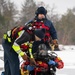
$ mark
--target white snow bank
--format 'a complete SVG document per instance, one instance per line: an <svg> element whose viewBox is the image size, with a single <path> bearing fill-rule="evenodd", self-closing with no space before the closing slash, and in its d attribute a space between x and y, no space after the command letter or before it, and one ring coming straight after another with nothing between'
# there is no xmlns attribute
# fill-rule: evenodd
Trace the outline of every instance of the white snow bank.
<svg viewBox="0 0 75 75"><path fill-rule="evenodd" d="M75 45L64 45L60 44L59 46L60 50L75 50ZM3 48L1 44L0 46L0 50L3 50Z"/></svg>

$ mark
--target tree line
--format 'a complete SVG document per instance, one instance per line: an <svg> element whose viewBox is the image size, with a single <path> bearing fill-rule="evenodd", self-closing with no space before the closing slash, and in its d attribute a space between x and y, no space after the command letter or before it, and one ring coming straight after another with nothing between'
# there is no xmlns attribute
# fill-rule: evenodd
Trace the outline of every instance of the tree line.
<svg viewBox="0 0 75 75"><path fill-rule="evenodd" d="M51 20L53 23L56 29L58 37L59 44L64 44L64 45L66 44L68 45L73 44L74 46L75 42L75 30L74 32L75 28L75 7L72 9L68 9L67 12L62 15L61 16L54 11L55 9L55 7L50 8L48 5L46 5L42 2L38 4L35 4L37 3L33 0L25 0L24 4L22 4L22 7L20 11L18 10L16 5L12 2L9 0L0 0L0 43L1 43L3 35L3 33L4 33L8 30L14 27L19 25L23 25L28 21L34 18L35 16L35 12L38 6L45 5L46 9L47 7L48 12L47 16L49 20Z"/></svg>

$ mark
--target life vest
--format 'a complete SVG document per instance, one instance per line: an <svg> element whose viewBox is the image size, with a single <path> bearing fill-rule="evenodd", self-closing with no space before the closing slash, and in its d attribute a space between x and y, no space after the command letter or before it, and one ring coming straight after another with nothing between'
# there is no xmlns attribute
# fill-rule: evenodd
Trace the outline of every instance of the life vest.
<svg viewBox="0 0 75 75"><path fill-rule="evenodd" d="M14 42L14 41L18 36L19 38L18 32L22 31L23 30L24 30L30 34L32 34L32 31L26 28L24 27L26 26L18 26L16 27L15 27L12 29L8 31L6 31L8 32L4 34L3 38L9 42L12 43L10 42ZM9 39L10 39L10 40L9 41Z"/></svg>
<svg viewBox="0 0 75 75"><path fill-rule="evenodd" d="M33 30L36 29L42 28L46 29L46 33L45 36L44 41L50 41L50 31L49 33L50 28L49 27L45 25L43 21L39 22L38 23L35 19L31 25Z"/></svg>

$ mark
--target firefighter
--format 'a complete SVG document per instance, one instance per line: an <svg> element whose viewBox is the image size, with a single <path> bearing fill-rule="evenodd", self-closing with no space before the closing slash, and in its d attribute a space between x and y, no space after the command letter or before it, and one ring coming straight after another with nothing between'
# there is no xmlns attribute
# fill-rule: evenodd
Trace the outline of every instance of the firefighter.
<svg viewBox="0 0 75 75"><path fill-rule="evenodd" d="M33 56L32 51L32 46L34 41L41 41L41 39L43 39L45 35L45 29L37 29L33 31L32 31L26 27L27 28L23 27L16 27L6 32L3 37L2 44L2 45L4 49L4 67L5 71L4 74L7 75L20 75L20 71L19 64L20 64L18 56L19 54L23 59L24 60L28 60L29 59L30 60L30 64L32 65L36 64L36 63ZM21 45L25 45L24 44L28 46L28 50L24 52L22 50Z"/></svg>
<svg viewBox="0 0 75 75"><path fill-rule="evenodd" d="M43 7L38 7L38 8L35 13L36 14L35 18L25 24L27 26L32 27L32 29L38 29L42 28L46 29L46 32L44 40L42 40L42 41L37 43L38 44L34 43L33 49L34 49L33 51L35 52L35 48L37 48L39 45L39 43L42 44L40 43L45 43L48 49L49 48L50 50L50 45L49 47L50 43L50 40L52 44L55 45L56 48L58 48L58 44L57 33L54 27L52 22L51 21L47 19L46 14L47 14L47 10Z"/></svg>

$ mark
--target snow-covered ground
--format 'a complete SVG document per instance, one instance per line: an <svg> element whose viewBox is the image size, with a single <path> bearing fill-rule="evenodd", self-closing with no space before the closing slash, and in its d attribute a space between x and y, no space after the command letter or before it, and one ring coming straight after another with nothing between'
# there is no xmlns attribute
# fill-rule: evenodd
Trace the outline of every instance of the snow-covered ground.
<svg viewBox="0 0 75 75"><path fill-rule="evenodd" d="M57 70L57 75L70 75L66 73L66 68L69 72L69 69L71 72L71 69L74 73L71 75L75 75L75 71L72 70L75 70L75 46L66 46L60 45L61 51L56 51L56 52L60 58L64 61L64 68L60 70ZM1 49L0 52L0 75L1 75L1 72L3 71L2 67L3 69L4 63L2 58L3 56L3 51L1 45L0 48Z"/></svg>

